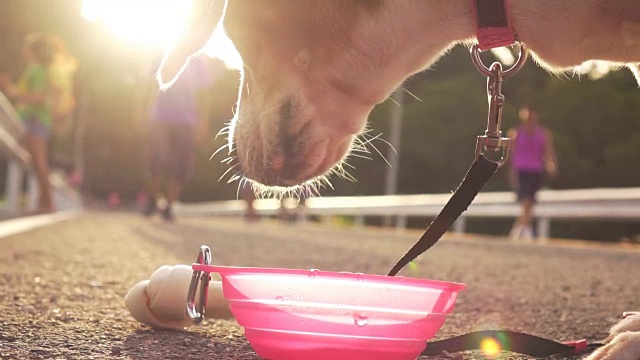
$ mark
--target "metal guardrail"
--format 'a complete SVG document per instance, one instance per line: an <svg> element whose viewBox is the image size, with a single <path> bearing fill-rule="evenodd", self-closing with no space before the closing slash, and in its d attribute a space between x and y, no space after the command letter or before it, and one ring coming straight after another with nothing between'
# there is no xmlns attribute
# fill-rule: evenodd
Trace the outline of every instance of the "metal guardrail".
<svg viewBox="0 0 640 360"><path fill-rule="evenodd" d="M20 145L19 140L23 137L26 130L15 109L8 99L0 91L0 155L9 160L5 190L5 211L9 216L17 215L20 211L20 200L25 172L28 173L28 182L27 211L35 210L38 192L35 176L31 170L31 157L27 150ZM53 171L50 178L53 188L53 199L57 210L77 209L82 206L81 198L77 192L69 186L57 172Z"/></svg>
<svg viewBox="0 0 640 360"><path fill-rule="evenodd" d="M615 221L619 220L640 222L640 188L599 188L594 189L560 190L541 190L538 194L538 202L534 210L534 216L537 220L537 233L539 237L545 238L549 236L551 220L584 220ZM436 217L452 194L426 194L424 195L404 195L345 197L323 197L306 199L304 208L300 209L302 216L352 216L356 218L356 223L363 223L364 217L393 217L397 219L396 227L405 228L408 217ZM520 207L517 203L515 194L511 192L488 192L479 194L471 206L454 225L454 232L464 232L466 218L516 218L520 212ZM246 209L246 203L240 200L188 204L182 203L176 205L176 213L185 216L242 216ZM258 214L265 216L278 214L281 210L281 201L273 199L254 200L254 206ZM295 200L287 199L284 203L284 207L295 207Z"/></svg>
<svg viewBox="0 0 640 360"><path fill-rule="evenodd" d="M11 160L19 162L22 166L28 166L31 160L31 157L27 151L20 145L16 139L20 139L25 134L25 127L14 108L7 98L0 91L0 152L11 159Z"/></svg>

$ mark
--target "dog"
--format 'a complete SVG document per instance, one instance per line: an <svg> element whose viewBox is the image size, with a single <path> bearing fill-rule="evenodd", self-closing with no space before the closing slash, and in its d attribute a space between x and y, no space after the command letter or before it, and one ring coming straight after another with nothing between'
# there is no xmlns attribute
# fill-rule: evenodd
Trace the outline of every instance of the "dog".
<svg viewBox="0 0 640 360"><path fill-rule="evenodd" d="M365 127L368 116L375 105L383 101L409 76L426 69L456 44L470 44L475 41L476 17L471 1L462 0L193 0L193 12L183 34L166 53L158 73L160 86L169 87L191 58L205 46L217 26L221 24L241 56L244 64L237 108L228 130L228 148L240 176L258 189L312 188L319 183L326 182L330 173L337 172L354 147L354 142ZM515 0L508 2L510 21L519 41L526 44L536 62L551 72L572 71L588 60L602 60L631 69L640 84L640 0ZM612 330L612 337L607 345L591 356L593 360L640 359L640 316L630 316Z"/></svg>
<svg viewBox="0 0 640 360"><path fill-rule="evenodd" d="M205 45L219 22L243 58L244 68L236 113L229 130L229 149L233 151L239 173L253 182L271 187L291 187L323 181L349 155L357 135L364 130L368 114L409 76L426 68L455 44L473 42L476 28L473 7L470 0L441 1L433 0L194 0L195 10L184 36L167 52L159 73L160 82L167 87L191 57ZM588 60L601 60L628 66L637 74L640 61L640 3L636 0L510 0L510 19L520 41L528 46L537 62L552 72L570 71Z"/></svg>
<svg viewBox="0 0 640 360"><path fill-rule="evenodd" d="M605 345L597 350L584 360L636 360L640 359L640 312L625 313L623 320L611 328L609 337L604 341Z"/></svg>

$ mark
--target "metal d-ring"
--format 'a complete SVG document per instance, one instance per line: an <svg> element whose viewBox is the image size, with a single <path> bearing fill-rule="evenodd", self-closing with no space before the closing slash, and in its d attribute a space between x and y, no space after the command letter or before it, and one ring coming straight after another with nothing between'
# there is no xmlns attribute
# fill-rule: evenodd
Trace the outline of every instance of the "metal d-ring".
<svg viewBox="0 0 640 360"><path fill-rule="evenodd" d="M187 312L192 321L197 324L201 322L204 318L205 308L207 302L210 277L210 272L200 271L194 270L188 292L186 306ZM211 265L211 252L208 246L204 245L200 249L196 261L196 263L203 265ZM198 280L200 280L199 303L197 307L195 299L198 288Z"/></svg>
<svg viewBox="0 0 640 360"><path fill-rule="evenodd" d="M519 53L518 58L516 62L513 66L506 70L502 71L502 77L504 78L512 75L518 72L524 65L528 57L528 50L523 43L519 43ZM491 69L492 67L487 68L482 61L480 57L480 52L478 45L474 44L471 49L472 61L475 66L479 72L485 76L490 77L494 76L494 73Z"/></svg>

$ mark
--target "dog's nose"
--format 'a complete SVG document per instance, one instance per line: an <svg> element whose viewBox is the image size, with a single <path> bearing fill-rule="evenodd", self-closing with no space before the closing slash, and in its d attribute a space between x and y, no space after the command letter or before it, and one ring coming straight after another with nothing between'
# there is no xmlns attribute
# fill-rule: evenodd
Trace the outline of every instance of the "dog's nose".
<svg viewBox="0 0 640 360"><path fill-rule="evenodd" d="M252 157L253 162L243 164L245 171L247 177L264 185L275 187L289 187L298 185L315 176L316 174L311 173L307 170L315 166L313 158L305 158L294 152L283 152L276 155L266 157L260 156Z"/></svg>
<svg viewBox="0 0 640 360"><path fill-rule="evenodd" d="M291 187L299 185L324 175L347 154L353 139L353 135L346 135L327 127L325 123L314 118L307 118L300 110L299 104L287 98L278 108L271 118L263 117L261 123L250 118L246 121L238 121L235 136L238 159L245 177L258 183L271 187Z"/></svg>
<svg viewBox="0 0 640 360"><path fill-rule="evenodd" d="M291 99L285 99L277 110L277 127L273 131L274 138L267 139L254 137L251 143L238 139L237 143L239 158L244 170L245 176L264 185L271 186L288 187L298 185L306 181L309 174L309 168L317 165L317 157L310 153L309 148L315 147L313 143L308 140L309 134L307 129L303 128L296 130L292 127L296 113L296 108Z"/></svg>
<svg viewBox="0 0 640 360"><path fill-rule="evenodd" d="M245 177L267 186L276 187L292 187L303 183L326 172L334 164L326 157L328 148L326 141L318 141L312 142L303 137L280 138L278 146L260 146L259 142L246 143L238 142L238 159L243 169Z"/></svg>
<svg viewBox="0 0 640 360"><path fill-rule="evenodd" d="M270 164L274 171L280 171L284 168L285 164L285 157L280 155L276 155L278 156L274 156L274 157Z"/></svg>

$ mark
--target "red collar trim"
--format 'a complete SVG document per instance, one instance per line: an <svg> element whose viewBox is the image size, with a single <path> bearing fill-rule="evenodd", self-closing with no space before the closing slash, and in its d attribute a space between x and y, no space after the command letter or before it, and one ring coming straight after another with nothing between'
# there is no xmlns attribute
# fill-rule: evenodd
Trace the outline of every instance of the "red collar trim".
<svg viewBox="0 0 640 360"><path fill-rule="evenodd" d="M476 16L476 34L479 49L483 51L494 48L513 45L517 40L516 36L509 17L510 4L510 0L471 0L472 5Z"/></svg>

